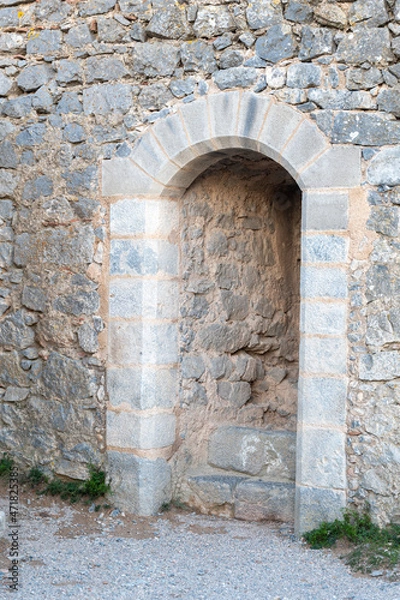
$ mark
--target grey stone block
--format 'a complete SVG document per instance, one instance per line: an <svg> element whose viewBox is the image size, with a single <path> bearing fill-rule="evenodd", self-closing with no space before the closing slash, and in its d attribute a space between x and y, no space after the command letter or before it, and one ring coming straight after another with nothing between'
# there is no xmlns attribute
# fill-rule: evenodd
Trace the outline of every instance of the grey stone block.
<svg viewBox="0 0 400 600"><path fill-rule="evenodd" d="M282 60L290 58L295 55L297 49L297 45L290 26L286 24L277 24L271 26L265 35L258 38L255 45L256 52L259 57L269 62L276 63Z"/></svg>
<svg viewBox="0 0 400 600"><path fill-rule="evenodd" d="M185 73L186 72L199 72L212 73L218 69L212 45L203 41L197 40L192 42L185 42L181 45L180 54Z"/></svg>
<svg viewBox="0 0 400 600"><path fill-rule="evenodd" d="M167 183L176 172L176 165L171 163L153 136L149 135L145 135L137 141L131 156L132 160L148 173L153 178ZM147 86L149 89L151 86Z"/></svg>
<svg viewBox="0 0 400 600"><path fill-rule="evenodd" d="M367 61L372 65L384 65L391 61L392 57L392 53L390 47L390 38L389 31L385 28L381 28L373 27L369 28L365 27L360 27L351 33L344 36L340 42L337 51L337 60L348 65L361 65Z"/></svg>
<svg viewBox="0 0 400 600"><path fill-rule="evenodd" d="M360 91L334 90L310 89L308 93L308 99L324 109L336 110L340 109L345 110L350 110L361 109L368 110L376 108L376 102L369 92Z"/></svg>
<svg viewBox="0 0 400 600"><path fill-rule="evenodd" d="M208 101L210 118L210 125L213 139L220 138L221 141L215 140L220 147L225 147L229 145L229 141L232 135L232 123L235 122L239 107L240 94L237 92L229 92L222 94L215 94L208 97Z"/></svg>
<svg viewBox="0 0 400 600"><path fill-rule="evenodd" d="M57 106L57 113L62 114L68 114L70 113L75 114L79 114L83 112L83 108L81 100L79 95L75 92L65 92L62 96Z"/></svg>
<svg viewBox="0 0 400 600"><path fill-rule="evenodd" d="M216 50L220 51L230 46L232 46L233 40L233 34L230 32L225 32L225 33L218 37L214 40L212 45Z"/></svg>
<svg viewBox="0 0 400 600"><path fill-rule="evenodd" d="M303 230L346 230L348 226L348 194L344 192L327 192L323 193L313 192L306 192L303 196L303 211L302 224Z"/></svg>
<svg viewBox="0 0 400 600"><path fill-rule="evenodd" d="M109 324L109 358L110 364L124 366L141 364L142 360L142 353L143 337L142 326L140 322L115 322L111 321Z"/></svg>
<svg viewBox="0 0 400 600"><path fill-rule="evenodd" d="M154 275L163 273L167 275L178 275L178 250L177 246L163 240L149 240L112 240L111 244L110 265L110 271L111 275Z"/></svg>
<svg viewBox="0 0 400 600"><path fill-rule="evenodd" d="M7 53L17 53L23 48L25 48L26 40L25 36L15 33L7 33L0 35L0 51Z"/></svg>
<svg viewBox="0 0 400 600"><path fill-rule="evenodd" d="M83 290L79 290L71 294L60 296L53 303L54 308L59 311L66 314L71 314L75 316L79 316L83 314L90 315L98 311L100 304L99 294L95 291L91 291L87 292Z"/></svg>
<svg viewBox="0 0 400 600"><path fill-rule="evenodd" d="M17 178L6 170L0 168L0 198L6 198L12 196L14 192L17 185Z"/></svg>
<svg viewBox="0 0 400 600"><path fill-rule="evenodd" d="M47 129L45 124L41 123L37 123L26 128L22 130L20 134L16 137L16 141L17 145L27 148L34 147L42 144L44 135Z"/></svg>
<svg viewBox="0 0 400 600"><path fill-rule="evenodd" d="M392 114L399 119L400 116L399 85L391 89L387 90L383 90L379 93L378 98L378 107L379 109Z"/></svg>
<svg viewBox="0 0 400 600"><path fill-rule="evenodd" d="M381 70L376 67L372 67L368 69L354 67L350 68L346 71L346 87L350 90L356 90L363 89L368 90L373 88L383 83L383 79Z"/></svg>
<svg viewBox="0 0 400 600"><path fill-rule="evenodd" d="M249 383L245 382L229 383L231 382L219 382L217 388L217 393L222 399L227 401L234 406L238 408L242 407L250 399L251 395L251 387Z"/></svg>
<svg viewBox="0 0 400 600"><path fill-rule="evenodd" d="M303 302L301 307L300 324L300 331L307 334L322 335L345 335L347 330L347 305L344 303L339 303Z"/></svg>
<svg viewBox="0 0 400 600"><path fill-rule="evenodd" d="M0 266L3 268L7 268L11 266L12 265L13 249L13 245L10 243L5 242L7 243L0 243Z"/></svg>
<svg viewBox="0 0 400 600"><path fill-rule="evenodd" d="M298 415L299 423L307 426L344 427L346 422L347 379L342 377L338 379L325 377L301 377L299 383L299 410Z"/></svg>
<svg viewBox="0 0 400 600"><path fill-rule="evenodd" d="M334 50L334 32L329 28L314 27L308 26L304 26L302 29L302 34L299 55L299 60L308 60L326 54L331 55Z"/></svg>
<svg viewBox="0 0 400 600"><path fill-rule="evenodd" d="M259 75L255 67L238 66L229 68L216 72L214 76L214 80L219 89L223 90L235 88L246 88L255 84Z"/></svg>
<svg viewBox="0 0 400 600"><path fill-rule="evenodd" d="M103 17L99 17L97 20L97 32L98 40L105 42L109 42L114 43L123 41L123 40L126 35L126 31L122 24L116 21L118 17L121 21L125 19L123 16L116 13L113 18ZM127 19L125 24L125 25L130 23ZM136 39L132 36L131 34L132 39ZM142 41L146 41L143 38ZM139 24L136 24L137 27Z"/></svg>
<svg viewBox="0 0 400 600"><path fill-rule="evenodd" d="M110 284L110 293L109 308L111 317L132 318L142 316L145 318L170 319L178 318L179 304L178 299L179 289L178 282L162 281L155 281L149 280L141 281L137 279L123 279L121 280L112 280Z"/></svg>
<svg viewBox="0 0 400 600"><path fill-rule="evenodd" d="M68 141L72 143L80 143L86 139L86 133L83 127L77 123L69 123L65 128L63 133L63 137Z"/></svg>
<svg viewBox="0 0 400 600"><path fill-rule="evenodd" d="M46 394L53 398L55 396L64 400L73 398L76 399L83 399L94 395L95 391L91 375L89 371L83 366L80 361L69 358L55 352L52 352L45 364L43 371L43 383L45 388Z"/></svg>
<svg viewBox="0 0 400 600"><path fill-rule="evenodd" d="M178 361L178 329L177 324L173 323L161 324L156 324L149 322L143 322L143 337L142 360L143 364L152 364L161 365L176 364Z"/></svg>
<svg viewBox="0 0 400 600"><path fill-rule="evenodd" d="M307 428L298 433L298 456L301 461L300 472L298 475L298 483L302 485L340 490L346 489L346 456L345 452L346 436L344 432L336 430L311 428Z"/></svg>
<svg viewBox="0 0 400 600"><path fill-rule="evenodd" d="M87 60L85 66L86 79L87 83L99 82L103 82L122 78L128 74L128 72L123 62L119 58L105 56L107 57L92 57Z"/></svg>
<svg viewBox="0 0 400 600"><path fill-rule="evenodd" d="M313 263L317 262L322 263L343 263L347 261L348 255L348 250L349 242L347 238L333 235L310 235L308 236L303 236L302 243L302 259L304 263Z"/></svg>
<svg viewBox="0 0 400 600"><path fill-rule="evenodd" d="M281 5L276 3L271 0L253 0L246 9L246 17L249 27L254 30L259 29L280 23L282 20L282 10Z"/></svg>
<svg viewBox="0 0 400 600"><path fill-rule="evenodd" d="M0 96L7 96L12 87L12 80L7 77L6 75L1 72L0 75Z"/></svg>
<svg viewBox="0 0 400 600"><path fill-rule="evenodd" d="M114 196L118 195L133 196L141 196L149 194L157 197L165 187L155 181L128 158L115 157L110 160L104 160L102 163L102 192L103 196Z"/></svg>
<svg viewBox="0 0 400 600"><path fill-rule="evenodd" d="M163 459L150 460L138 457L131 454L109 451L108 455L109 473L111 481L112 495L113 502L123 510L143 516L155 515L163 504L168 503L171 499L171 469L167 462Z"/></svg>
<svg viewBox="0 0 400 600"><path fill-rule="evenodd" d="M400 184L400 148L396 147L397 148L390 148L379 151L372 160L367 171L367 180L372 185L385 185L394 186Z"/></svg>
<svg viewBox="0 0 400 600"><path fill-rule="evenodd" d="M174 39L178 39L182 37L188 37L190 30L185 17L185 13L180 9L179 5L171 4L163 4L160 8L156 9L146 29L147 35L159 38Z"/></svg>
<svg viewBox="0 0 400 600"><path fill-rule="evenodd" d="M287 71L287 86L290 88L298 88L302 89L319 87L321 85L322 73L321 67L317 65L307 63L303 64L298 64L290 65Z"/></svg>
<svg viewBox="0 0 400 600"><path fill-rule="evenodd" d="M302 0L289 0L286 6L285 11L285 19L298 23L308 23L312 20L313 12L312 8L309 3Z"/></svg>
<svg viewBox="0 0 400 600"><path fill-rule="evenodd" d="M239 110L237 130L238 136L250 139L258 139L259 134L267 112L270 106L272 101L270 97L264 97L248 92L244 92L242 96Z"/></svg>
<svg viewBox="0 0 400 600"><path fill-rule="evenodd" d="M296 486L296 499L295 532L299 537L306 532L318 527L323 522L331 522L337 519L342 519L343 516L342 511L346 504L346 493L343 491L301 486Z"/></svg>
<svg viewBox="0 0 400 600"><path fill-rule="evenodd" d="M303 298L321 298L344 299L347 297L347 280L346 271L343 269L327 267L323 268L314 267L310 266L302 267L301 288L301 294Z"/></svg>
<svg viewBox="0 0 400 600"><path fill-rule="evenodd" d="M226 49L220 56L220 69L226 69L241 66L244 61L244 56L242 52L238 50Z"/></svg>
<svg viewBox="0 0 400 600"><path fill-rule="evenodd" d="M147 76L145 77L171 76L178 64L179 60L179 50L168 43L160 42L156 44L149 42L135 44L132 51L133 65L133 72Z"/></svg>
<svg viewBox="0 0 400 600"><path fill-rule="evenodd" d="M61 47L62 35L61 31L46 29L39 32L29 39L26 46L27 54L38 54L46 56L57 54Z"/></svg>
<svg viewBox="0 0 400 600"><path fill-rule="evenodd" d="M9 117L14 118L22 118L28 116L32 109L33 97L25 96L15 98L11 99L4 103L2 110L3 114Z"/></svg>
<svg viewBox="0 0 400 600"><path fill-rule="evenodd" d="M145 86L140 92L138 98L138 102L141 107L148 110L159 110L163 109L169 111L164 108L167 104L173 97L170 91L167 86L162 83L155 83Z"/></svg>
<svg viewBox="0 0 400 600"><path fill-rule="evenodd" d="M371 210L370 218L368 219L367 224L368 229L371 229L386 236L395 237L398 235L399 227L399 212L397 207L391 207L373 206Z"/></svg>
<svg viewBox="0 0 400 600"><path fill-rule="evenodd" d="M71 60L65 59L61 59L58 63L56 79L58 82L63 83L82 82L82 70L79 62Z"/></svg>
<svg viewBox="0 0 400 600"><path fill-rule="evenodd" d="M251 475L259 475L271 481L280 481L285 482L294 480L295 460L295 445L296 435L290 432L271 431L242 427L228 426L217 429L210 437L208 458L209 464L223 469L237 471Z"/></svg>
<svg viewBox="0 0 400 600"><path fill-rule="evenodd" d="M389 381L400 376L400 354L396 351L386 351L376 354L365 354L360 357L359 370L359 375L360 379L368 381Z"/></svg>
<svg viewBox="0 0 400 600"><path fill-rule="evenodd" d="M195 147L198 152L202 153L212 151L213 147L211 139L211 135L209 123L207 102L204 100L199 100L194 103L189 104L181 108L180 112L184 121L186 131L191 145Z"/></svg>
<svg viewBox="0 0 400 600"><path fill-rule="evenodd" d="M95 84L83 90L83 108L86 115L108 115L113 113L118 114L124 114L128 112L132 105L132 85L116 83L117 84Z"/></svg>
<svg viewBox="0 0 400 600"><path fill-rule="evenodd" d="M18 8L0 8L0 28L14 27L18 27L19 23L18 12Z"/></svg>
<svg viewBox="0 0 400 600"><path fill-rule="evenodd" d="M200 346L206 350L213 350L219 353L227 352L230 353L234 353L247 346L250 341L251 333L243 323L238 323L233 325L217 324L217 323L205 327L201 329L198 335L198 339Z"/></svg>
<svg viewBox="0 0 400 600"><path fill-rule="evenodd" d="M178 397L178 383L177 370L173 368L159 368L152 366L133 368L124 367L119 369L110 367L107 372L107 386L110 402L115 408L125 404L133 408L144 410L157 407L162 408L171 408L176 404Z"/></svg>
<svg viewBox="0 0 400 600"><path fill-rule="evenodd" d="M89 0L82 2L79 6L79 15L85 17L94 15L99 14L103 14L113 9L116 3L116 0ZM128 0L122 0L121 4L126 4Z"/></svg>
<svg viewBox="0 0 400 600"><path fill-rule="evenodd" d="M300 357L301 367L306 373L311 374L345 375L347 371L347 348L346 337L327 337L323 338L315 337L304 337L300 345Z"/></svg>
<svg viewBox="0 0 400 600"><path fill-rule="evenodd" d="M79 327L78 332L78 339L79 345L85 352L90 353L95 353L98 349L98 344L97 333L94 328L87 323L85 323Z"/></svg>
<svg viewBox="0 0 400 600"><path fill-rule="evenodd" d="M373 27L378 27L386 24L389 19L384 0L356 0L351 6L348 17L349 17L349 22L351 26L360 23L364 26Z"/></svg>
<svg viewBox="0 0 400 600"><path fill-rule="evenodd" d="M88 25L85 23L81 23L71 28L68 32L65 37L65 43L75 48L79 48L94 41L94 36L91 32Z"/></svg>
<svg viewBox="0 0 400 600"><path fill-rule="evenodd" d="M4 402L19 402L24 401L28 396L31 390L24 388L13 386L9 386L6 390L4 397Z"/></svg>
<svg viewBox="0 0 400 600"><path fill-rule="evenodd" d="M169 240L179 233L179 203L174 200L168 200L161 199L157 200L145 200L145 231L147 235L165 238Z"/></svg>
<svg viewBox="0 0 400 600"><path fill-rule="evenodd" d="M334 146L327 151L304 171L301 174L298 181L300 187L311 188L351 188L360 186L361 182L361 152L357 147L339 146Z"/></svg>
<svg viewBox="0 0 400 600"><path fill-rule="evenodd" d="M200 356L192 355L188 355L183 357L181 364L181 374L184 379L192 379L190 378L199 379L205 371L204 359Z"/></svg>
<svg viewBox="0 0 400 600"><path fill-rule="evenodd" d="M19 349L23 349L33 344L34 340L34 331L31 327L27 325L24 312L22 309L9 316L0 322L0 342L3 346L12 347Z"/></svg>
<svg viewBox="0 0 400 600"><path fill-rule="evenodd" d="M384 114L371 114L363 112L359 112L351 113L343 111L335 114L331 136L332 142L336 144L341 143L355 144L365 146L379 146L387 144L395 144L399 143L400 137L400 124L396 121L390 119L388 115Z"/></svg>
<svg viewBox="0 0 400 600"><path fill-rule="evenodd" d="M211 508L214 506L222 506L225 504L232 504L234 501L234 493L238 484L246 480L244 477L224 475L200 475L198 476L189 477L187 481L190 487L196 495L206 507Z"/></svg>
<svg viewBox="0 0 400 600"><path fill-rule="evenodd" d="M190 143L184 129L181 119L178 115L171 115L164 119L160 120L154 124L152 131L169 157L175 161L178 165L183 166L197 158L196 152L190 148Z"/></svg>
<svg viewBox="0 0 400 600"><path fill-rule="evenodd" d="M286 483L273 483L259 480L259 481L248 480L241 483L239 483L235 491L234 517L240 519L248 521L260 521L264 520L281 521L285 522L293 520L295 508L295 485Z"/></svg>
<svg viewBox="0 0 400 600"><path fill-rule="evenodd" d="M175 440L176 417L171 414L158 414L146 416L139 415L127 412L119 412L107 411L107 440L110 447L126 449L132 448L144 450L157 449L171 446Z"/></svg>
<svg viewBox="0 0 400 600"><path fill-rule="evenodd" d="M197 37L202 38L211 38L222 34L226 31L235 30L235 23L227 6L215 6L209 5L207 6L202 6L198 9L196 19L193 25L193 28Z"/></svg>
<svg viewBox="0 0 400 600"><path fill-rule="evenodd" d="M301 168L309 163L328 147L326 139L321 133L317 126L307 120L302 122L298 129L282 151L282 156L280 163L285 167L296 177Z"/></svg>
<svg viewBox="0 0 400 600"><path fill-rule="evenodd" d="M280 163L280 151L288 141L304 119L303 115L289 106L282 104L273 104L269 111L264 125L259 137L261 148L265 147L265 153L272 158Z"/></svg>
<svg viewBox="0 0 400 600"><path fill-rule="evenodd" d="M22 301L23 305L30 309L42 312L45 310L47 297L44 291L38 287L25 285L23 289L22 297Z"/></svg>
<svg viewBox="0 0 400 600"><path fill-rule="evenodd" d="M128 199L126 200L121 200L110 205L110 229L111 235L127 235L144 233L145 229L145 205L144 201L133 199Z"/></svg>
<svg viewBox="0 0 400 600"><path fill-rule="evenodd" d="M12 352L0 353L0 380L3 387L7 387L9 385L21 387L28 387L31 383L27 372L23 371L20 365L20 358L17 351L10 351Z"/></svg>

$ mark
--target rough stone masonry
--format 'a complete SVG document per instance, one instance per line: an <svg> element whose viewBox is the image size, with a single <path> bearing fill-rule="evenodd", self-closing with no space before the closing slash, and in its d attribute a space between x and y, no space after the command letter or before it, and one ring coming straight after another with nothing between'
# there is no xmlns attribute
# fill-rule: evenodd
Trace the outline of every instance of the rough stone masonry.
<svg viewBox="0 0 400 600"><path fill-rule="evenodd" d="M107 470L131 509L156 511L173 496L203 510L245 518L293 518L294 480L309 470L322 446L337 464L335 436L343 438L345 502L361 507L368 503L378 522L400 521L400 247L398 242L400 193L400 0L364 0L331 2L327 0L178 1L172 0L0 0L0 447L25 466L37 465L48 473L79 479L87 477L89 463ZM361 158L361 183L350 193L337 191L323 195L324 208L317 219L300 191L300 177L286 169L303 161L303 148L293 149L286 165L281 159L297 130L294 123L276 157L225 144L218 163L205 157L195 182L189 176L175 216L169 204L165 210L175 224L143 250L140 236L147 226L143 198L131 198L124 190L128 171L115 172L122 192L106 192L108 168L140 155L142 137L148 133L160 152L158 131L172 155L179 141L168 124L186 111L233 92L250 92L261 103L292 109L331 148L359 150ZM159 338L144 326L117 324L149 314L178 324L177 357L166 360L151 380L133 367L118 372L132 357L150 356ZM331 374L336 368L327 359L345 351L345 372L334 373L329 381L317 376L302 383L302 415L298 414L299 345L307 373L320 362ZM325 437L312 442L298 420L307 410L307 397L314 399L308 423L316 419ZM295 436L309 440L295 475ZM334 495L337 488L320 463L320 488ZM328 301L300 304L302 285L316 299L328 296ZM143 143L142 165L135 176L140 182L151 159ZM327 515L322 502L312 508L311 524ZM304 321L314 323L313 344L303 334ZM300 210L312 234L301 237ZM115 475L108 463L114 452L121 467ZM319 336L336 336L328 353ZM118 327L122 328L131 354L124 353ZM323 417L340 412L335 429ZM143 304L145 286L157 308ZM192 123L200 123L205 114L194 109ZM157 489L150 501L143 482ZM130 455L138 466L122 469ZM136 287L124 276L141 275ZM160 278L154 260L161 269L168 277ZM300 279L300 258L305 270Z"/></svg>

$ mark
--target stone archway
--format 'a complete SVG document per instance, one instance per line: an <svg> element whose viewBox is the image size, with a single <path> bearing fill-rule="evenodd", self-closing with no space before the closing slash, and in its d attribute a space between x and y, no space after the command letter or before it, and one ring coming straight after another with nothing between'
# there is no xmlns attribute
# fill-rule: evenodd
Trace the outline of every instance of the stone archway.
<svg viewBox="0 0 400 600"><path fill-rule="evenodd" d="M116 500L126 509L143 515L152 514L171 497L171 474L168 462L175 440L175 419L173 410L177 397L178 328L178 199L200 173L226 156L223 151L232 149L253 151L273 159L290 173L302 191L301 339L300 343L296 486L296 528L298 532L307 530L322 520L335 518L346 503L345 428L347 373L346 316L347 308L347 214L350 190L360 185L360 150L351 146L331 146L315 125L303 114L266 96L236 91L216 94L179 107L176 112L150 126L138 141L129 157L103 161L102 186L110 207L108 391L110 402L107 413L108 458Z"/></svg>

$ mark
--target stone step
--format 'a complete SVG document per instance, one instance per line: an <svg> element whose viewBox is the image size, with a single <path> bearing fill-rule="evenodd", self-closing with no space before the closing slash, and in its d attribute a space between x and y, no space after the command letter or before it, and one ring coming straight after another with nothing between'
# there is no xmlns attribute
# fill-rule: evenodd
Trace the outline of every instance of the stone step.
<svg viewBox="0 0 400 600"><path fill-rule="evenodd" d="M295 478L296 433L284 431L267 431L255 428L231 426L225 426L217 429L210 437L208 453L208 465L222 469L260 477L265 480L286 483L294 482Z"/></svg>
<svg viewBox="0 0 400 600"><path fill-rule="evenodd" d="M223 514L240 519L252 521L268 520L279 521L294 521L294 509L295 487L293 483L272 482L263 480L230 475L197 475L186 479L191 492L185 500L189 504L198 508L204 512L212 514Z"/></svg>

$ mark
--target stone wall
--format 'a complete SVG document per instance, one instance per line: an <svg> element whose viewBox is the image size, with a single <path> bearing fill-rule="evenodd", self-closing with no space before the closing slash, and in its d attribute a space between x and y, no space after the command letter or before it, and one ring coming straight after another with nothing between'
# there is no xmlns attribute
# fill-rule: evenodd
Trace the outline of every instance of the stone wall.
<svg viewBox="0 0 400 600"><path fill-rule="evenodd" d="M399 98L400 0L361 0L342 2L254 0L250 2L176 2L172 0L46 0L34 1L0 0L0 313L1 448L14 454L20 461L73 477L85 477L88 463L104 464L106 394L104 384L108 312L105 274L108 258L108 207L99 204L100 159L129 156L137 138L148 126L198 97L233 88L251 90L263 96L273 96L309 115L332 143L362 146L365 194L350 198L351 259L350 264L348 442L347 446L349 499L359 504L368 501L381 521L399 517L400 465L398 438L398 378L400 374L398 299L399 280L398 209L400 202ZM185 380L183 384L185 403L190 393ZM231 395L233 387L225 386L224 394Z"/></svg>

